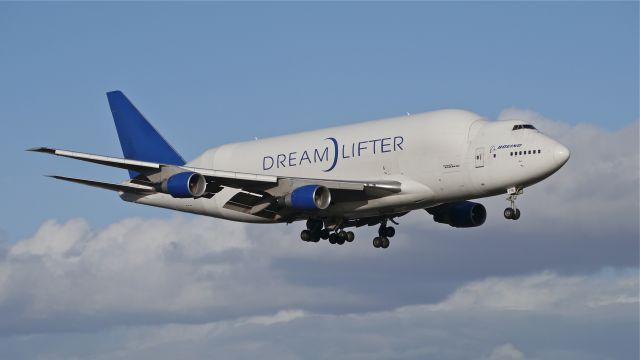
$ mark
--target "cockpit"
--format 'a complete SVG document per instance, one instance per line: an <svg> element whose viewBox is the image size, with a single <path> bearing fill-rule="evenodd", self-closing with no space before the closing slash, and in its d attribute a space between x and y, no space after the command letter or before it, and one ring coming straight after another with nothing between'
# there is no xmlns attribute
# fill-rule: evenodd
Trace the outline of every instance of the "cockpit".
<svg viewBox="0 0 640 360"><path fill-rule="evenodd" d="M523 129L527 129L536 130L536 129L533 125L527 124L519 124L513 126L512 131L520 130Z"/></svg>

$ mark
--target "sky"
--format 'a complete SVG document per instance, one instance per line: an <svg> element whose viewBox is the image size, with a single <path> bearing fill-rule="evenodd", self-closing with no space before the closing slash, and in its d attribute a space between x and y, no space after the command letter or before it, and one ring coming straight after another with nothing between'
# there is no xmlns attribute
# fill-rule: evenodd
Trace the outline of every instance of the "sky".
<svg viewBox="0 0 640 360"><path fill-rule="evenodd" d="M0 195L0 358L29 359L247 358L452 359L638 359L639 175L639 28L638 2L270 3L1 3L0 11L0 118L5 130L0 132ZM370 246L373 229L358 230L356 242L342 247L299 242L300 225L246 225L124 203L113 193L47 179L42 174L60 174L118 182L127 176L124 171L23 151L33 146L48 146L115 156L122 155L104 92L121 89L185 159L193 158L207 148L226 143L450 107L468 109L493 120L520 118L527 121L572 149L571 159L557 174L525 191L518 203L524 215L517 223L503 220L504 197L480 200L490 212L485 226L457 230L435 222L423 211L404 217L391 247L383 252Z"/></svg>

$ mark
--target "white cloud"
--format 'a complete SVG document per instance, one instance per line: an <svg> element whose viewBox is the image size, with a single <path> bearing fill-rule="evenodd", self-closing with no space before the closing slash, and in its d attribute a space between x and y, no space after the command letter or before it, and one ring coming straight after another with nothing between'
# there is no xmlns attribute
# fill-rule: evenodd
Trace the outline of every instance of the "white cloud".
<svg viewBox="0 0 640 360"><path fill-rule="evenodd" d="M444 301L428 308L437 311L465 311L482 309L487 310L512 310L556 313L565 315L590 312L596 307L620 304L633 304L637 306L640 302L638 295L638 277L629 275L617 278L599 277L588 278L583 276L562 276L549 272L545 272L540 274L507 278L490 278L464 286L457 290Z"/></svg>
<svg viewBox="0 0 640 360"><path fill-rule="evenodd" d="M390 249L380 251L369 244L375 228L358 229L356 242L341 246L303 243L297 238L301 225L248 225L200 217L176 217L169 220L129 218L98 230L81 218L65 222L45 221L32 237L6 246L0 254L0 358L150 358L207 358L319 358L380 359L396 358L481 359L615 359L637 354L638 297L638 122L616 133L585 125L569 126L528 111L509 109L500 116L527 119L572 148L571 161L554 176L527 190L520 200L523 216L517 223L502 219L503 198L483 200L491 213L485 227L461 230L433 223L425 211L403 217Z"/></svg>
<svg viewBox="0 0 640 360"><path fill-rule="evenodd" d="M504 344L494 348L490 355L484 359L489 360L524 360L525 358L523 353L516 348L511 344Z"/></svg>
<svg viewBox="0 0 640 360"><path fill-rule="evenodd" d="M518 359L615 359L632 358L637 352L638 303L615 303L589 308L591 300L600 296L616 298L639 292L637 270L620 272L604 272L587 276L562 276L551 273L514 277L494 278L471 283L461 288L451 297L439 303L406 306L396 309L364 313L338 314L309 313L301 310L284 310L265 315L224 320L200 324L170 324L147 327L124 328L98 332L89 338L94 342L119 332L121 340L116 344L90 356L96 358L144 359L177 358L196 359L210 357L230 359L260 358L321 359L331 358L350 359L422 359L426 358L503 360ZM472 306L455 304L459 294L475 299L484 297L495 299L518 292L536 297L550 296L553 302L536 301L525 310L506 304L497 307L485 299ZM54 354L61 359L70 354L62 351ZM489 294L496 289L502 289L498 295ZM565 311L573 307L581 310Z"/></svg>
<svg viewBox="0 0 640 360"><path fill-rule="evenodd" d="M284 253L288 247L279 246L277 241L269 243L271 236L258 240L250 240L243 224L200 218L175 218L167 221L159 220L127 219L100 230L94 230L84 220L76 219L63 224L48 220L32 238L18 242L8 249L6 256L0 263L0 314L5 315L4 330L9 331L11 326L28 324L46 327L48 322L69 317L78 318L67 326L71 329L77 326L99 327L114 323L143 323L179 319L183 321L201 321L273 309L293 304L309 306L321 302L325 303L324 296L347 303L356 301L356 297L328 288L315 288L288 283L270 267L271 259L268 252L261 249L277 247ZM305 245L297 240L293 247Z"/></svg>

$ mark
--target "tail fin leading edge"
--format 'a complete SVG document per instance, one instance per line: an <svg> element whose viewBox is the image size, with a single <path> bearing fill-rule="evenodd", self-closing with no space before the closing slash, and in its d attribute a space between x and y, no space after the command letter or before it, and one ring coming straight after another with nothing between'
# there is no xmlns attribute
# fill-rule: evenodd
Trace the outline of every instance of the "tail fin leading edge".
<svg viewBox="0 0 640 360"><path fill-rule="evenodd" d="M121 91L107 92L108 101L113 116L124 157L128 159L160 163L180 166L185 164L184 160L144 117ZM134 178L140 174L135 171L129 170L130 177Z"/></svg>

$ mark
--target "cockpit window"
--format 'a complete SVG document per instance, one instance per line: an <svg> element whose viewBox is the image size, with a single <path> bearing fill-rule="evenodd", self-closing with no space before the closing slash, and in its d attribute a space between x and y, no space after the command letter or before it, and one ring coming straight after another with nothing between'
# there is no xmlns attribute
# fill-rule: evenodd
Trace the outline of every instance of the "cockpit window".
<svg viewBox="0 0 640 360"><path fill-rule="evenodd" d="M519 125L514 125L512 131L523 129L529 129L536 130L536 129L533 125L527 124L521 124Z"/></svg>

